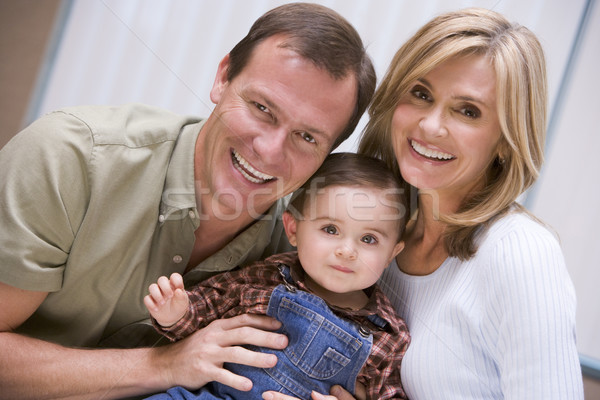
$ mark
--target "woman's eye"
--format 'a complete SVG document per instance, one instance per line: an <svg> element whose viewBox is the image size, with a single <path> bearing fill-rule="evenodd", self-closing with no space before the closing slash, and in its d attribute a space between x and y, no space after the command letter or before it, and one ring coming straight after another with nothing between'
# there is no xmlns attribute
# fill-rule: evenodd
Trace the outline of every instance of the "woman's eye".
<svg viewBox="0 0 600 400"><path fill-rule="evenodd" d="M307 142L312 143L316 143L316 141L312 135L306 132L302 132L301 135L302 138Z"/></svg>
<svg viewBox="0 0 600 400"><path fill-rule="evenodd" d="M362 243L363 242L369 244L375 244L377 243L377 239L372 235L366 235L361 238Z"/></svg>
<svg viewBox="0 0 600 400"><path fill-rule="evenodd" d="M321 229L324 231L328 234L333 235L337 234L337 230L335 226L329 225Z"/></svg>
<svg viewBox="0 0 600 400"><path fill-rule="evenodd" d="M460 108L460 112L467 117L473 119L478 118L481 114L478 108L474 107L465 107L461 109Z"/></svg>
<svg viewBox="0 0 600 400"><path fill-rule="evenodd" d="M431 98L428 91L424 88L419 86L414 88L413 88L412 92L413 96L420 100L431 101Z"/></svg>

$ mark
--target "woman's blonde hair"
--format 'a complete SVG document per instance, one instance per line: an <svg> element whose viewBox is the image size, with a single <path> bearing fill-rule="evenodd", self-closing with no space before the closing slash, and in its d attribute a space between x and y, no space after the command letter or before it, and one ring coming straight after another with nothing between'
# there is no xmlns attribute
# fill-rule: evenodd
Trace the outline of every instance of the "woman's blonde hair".
<svg viewBox="0 0 600 400"><path fill-rule="evenodd" d="M501 14L486 9L470 8L464 10L442 14L425 25L399 49L395 55L385 76L375 94L369 113L370 119L363 133L358 152L381 158L391 168L399 174L398 164L392 147L391 128L393 114L400 98L409 91L414 82L447 60L463 55L480 54L489 58L496 75L497 110L501 131L501 135L496 158L490 162L484 187L467 198L455 214L439 216L447 225L445 243L450 256L469 259L476 252L475 235L480 228L493 219L507 212L520 194L532 185L539 175L542 163L546 128L547 89L545 59L541 45L534 34L525 27L508 22Z"/></svg>

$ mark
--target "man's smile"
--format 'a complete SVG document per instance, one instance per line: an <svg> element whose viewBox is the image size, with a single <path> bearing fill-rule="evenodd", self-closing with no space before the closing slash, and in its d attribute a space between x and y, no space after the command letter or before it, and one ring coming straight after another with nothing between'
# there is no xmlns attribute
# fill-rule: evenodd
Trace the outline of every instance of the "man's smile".
<svg viewBox="0 0 600 400"><path fill-rule="evenodd" d="M263 184L271 181L275 179L275 177L264 173L257 170L244 159L236 150L232 149L231 152L231 156L233 163L234 167L249 181L253 183L259 184Z"/></svg>

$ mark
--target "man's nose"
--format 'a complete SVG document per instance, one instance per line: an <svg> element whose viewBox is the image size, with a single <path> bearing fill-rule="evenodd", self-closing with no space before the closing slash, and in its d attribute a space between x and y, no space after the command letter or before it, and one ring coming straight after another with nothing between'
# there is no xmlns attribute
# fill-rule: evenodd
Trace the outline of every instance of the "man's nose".
<svg viewBox="0 0 600 400"><path fill-rule="evenodd" d="M288 138L289 134L286 129L280 127L276 129L270 129L261 133L254 139L253 144L254 150L262 159L262 161L268 164L278 164L284 161L287 153L286 148L288 144Z"/></svg>

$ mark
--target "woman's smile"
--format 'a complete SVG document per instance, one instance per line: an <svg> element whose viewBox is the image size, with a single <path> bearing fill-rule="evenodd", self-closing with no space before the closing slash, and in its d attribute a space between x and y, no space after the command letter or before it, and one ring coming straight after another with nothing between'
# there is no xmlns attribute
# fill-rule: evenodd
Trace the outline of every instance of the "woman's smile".
<svg viewBox="0 0 600 400"><path fill-rule="evenodd" d="M431 149L413 139L409 139L410 145L415 152L419 155L433 161L440 161L442 162L451 161L456 158L454 155L441 151Z"/></svg>

